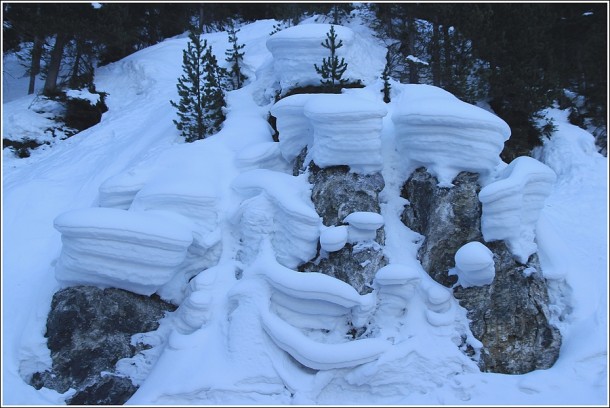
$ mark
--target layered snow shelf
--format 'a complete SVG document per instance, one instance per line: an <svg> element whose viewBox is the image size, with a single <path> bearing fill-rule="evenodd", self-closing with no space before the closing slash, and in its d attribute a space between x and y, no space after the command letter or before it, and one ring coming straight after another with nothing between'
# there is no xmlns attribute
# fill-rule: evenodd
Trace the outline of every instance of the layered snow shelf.
<svg viewBox="0 0 610 408"><path fill-rule="evenodd" d="M458 277L458 284L465 288L472 286L479 286L491 284L495 276L495 271L493 253L486 246L479 242L470 242L461 247L455 254L455 272Z"/></svg>
<svg viewBox="0 0 610 408"><path fill-rule="evenodd" d="M320 84L320 75L316 72L314 64L321 66L323 58L329 58L330 50L321 45L327 38L327 34L332 27L328 24L304 24L284 29L270 36L266 43L267 48L273 55L274 70L279 79L281 88L285 90L297 84L301 86ZM354 32L346 27L335 25L334 30L337 36L336 44L342 41L343 45L336 49L336 55L340 59L348 54L354 41Z"/></svg>
<svg viewBox="0 0 610 408"><path fill-rule="evenodd" d="M130 207L130 211L164 210L180 214L189 219L201 229L210 232L218 227L218 199L213 183L203 178L197 184L188 179L174 177L170 179L157 179L150 181L136 194Z"/></svg>
<svg viewBox="0 0 610 408"><path fill-rule="evenodd" d="M140 174L133 169L115 175L105 180L99 187L99 207L105 207L123 209L128 209L133 201L138 191L143 188L146 182L146 177Z"/></svg>
<svg viewBox="0 0 610 408"><path fill-rule="evenodd" d="M246 148L242 149L236 157L236 164L242 171L260 168L284 172L290 172L292 169L288 161L282 156L281 148L278 143L272 141L255 144Z"/></svg>
<svg viewBox="0 0 610 408"><path fill-rule="evenodd" d="M349 223L348 234L348 242L353 243L364 241L374 240L376 236L376 231L384 225L384 220L382 215L374 212L354 212L345 217L344 222Z"/></svg>
<svg viewBox="0 0 610 408"><path fill-rule="evenodd" d="M372 173L380 171L383 166L381 154L381 140L382 120L388 111L382 103L355 97L351 95L327 94L321 94L311 98L304 106L304 114L311 121L313 132L312 159L318 166L323 167L338 165L348 165L352 171L360 173Z"/></svg>
<svg viewBox="0 0 610 408"><path fill-rule="evenodd" d="M515 159L498 175L497 180L481 189L479 199L482 205L481 230L485 241L504 240L515 259L525 264L530 256L538 250L535 241L535 227L546 198L551 194L556 180L556 174L551 168L531 157L523 156Z"/></svg>
<svg viewBox="0 0 610 408"><path fill-rule="evenodd" d="M499 155L511 133L509 126L501 119L488 111L462 101L450 93L430 85L412 85L405 85L392 117L395 124L397 151L414 162L424 166L438 178L440 186L450 186L452 181L459 172L466 171L487 175L501 162Z"/></svg>
<svg viewBox="0 0 610 408"><path fill-rule="evenodd" d="M319 329L331 332L349 321L359 327L369 321L376 305L375 295L371 294L362 296L351 286L339 280L324 274L314 272L302 273L291 270L277 263L268 240L263 246L257 259L244 273L244 279L263 278L271 288L271 304L260 310L262 327L276 345L305 366L317 370L326 370L351 367L375 360L390 347L390 343L382 339L367 339L329 343L317 341L307 336L302 330Z"/></svg>
<svg viewBox="0 0 610 408"><path fill-rule="evenodd" d="M376 314L380 314L384 316L394 316L399 317L406 313L407 302L414 296L421 281L419 271L402 264L389 264L379 269L374 277L373 286L377 291L378 301L379 306Z"/></svg>
<svg viewBox="0 0 610 408"><path fill-rule="evenodd" d="M177 222L174 216L165 216L160 213L130 212L118 209L104 208L90 208L66 212L55 219L54 226L62 235L63 248L55 269L57 280L67 284L81 284L114 287L149 296L171 280L186 257L187 251L193 240L192 232L187 226L189 221Z"/></svg>
<svg viewBox="0 0 610 408"><path fill-rule="evenodd" d="M304 106L314 94L296 94L282 99L273 105L270 112L277 119L276 124L277 129L280 135L279 140L279 144L282 156L288 161L291 162L297 157L304 147L312 145L313 139L313 131L311 123L304 113Z"/></svg>
<svg viewBox="0 0 610 408"><path fill-rule="evenodd" d="M243 173L234 179L232 186L244 199L236 216L237 220L241 225L242 234L249 236L248 245L260 245L260 240L269 233L278 261L283 265L292 269L316 256L321 219L315 210L310 198L309 184L304 179L286 174L264 169L255 169ZM248 211L253 205L260 209L254 214ZM260 195L262 199L254 200L248 200ZM265 208L265 202L269 202L269 209ZM262 226L257 221L262 221Z"/></svg>
<svg viewBox="0 0 610 408"><path fill-rule="evenodd" d="M265 331L277 346L285 351L302 364L307 367L318 370L327 370L357 366L377 359L383 353L389 349L391 345L388 341L380 339L361 339L346 343L326 344L317 342L307 337L300 331L275 315L268 312L262 314L261 322Z"/></svg>

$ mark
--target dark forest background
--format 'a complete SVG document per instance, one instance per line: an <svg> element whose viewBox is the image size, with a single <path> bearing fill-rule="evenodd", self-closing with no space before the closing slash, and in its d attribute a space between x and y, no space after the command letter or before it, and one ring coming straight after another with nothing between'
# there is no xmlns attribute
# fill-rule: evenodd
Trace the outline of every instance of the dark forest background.
<svg viewBox="0 0 610 408"><path fill-rule="evenodd" d="M358 12L375 31L388 48L388 65L391 78L402 83L424 83L438 86L471 103L484 101L511 126L513 135L507 144L505 161L527 153L552 131L553 124L540 115L540 111L555 104L564 109L570 108L570 122L593 132L601 152L605 153L607 133L607 3L359 3ZM82 88L92 86L95 67L116 61L134 52L180 34L194 27L204 32L222 31L231 26L261 19L279 20L278 30L293 25L312 15L321 15L325 23L344 24L354 16L354 3L105 3L97 9L89 3L17 3L3 2L3 53L18 53L30 77L30 93L34 93L34 78L39 75L45 79L43 94L48 96L67 88Z"/></svg>

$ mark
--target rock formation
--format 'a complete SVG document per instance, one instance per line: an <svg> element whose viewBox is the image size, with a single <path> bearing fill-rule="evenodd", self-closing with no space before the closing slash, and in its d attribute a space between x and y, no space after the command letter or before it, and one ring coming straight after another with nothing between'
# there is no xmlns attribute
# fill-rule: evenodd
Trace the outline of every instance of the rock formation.
<svg viewBox="0 0 610 408"><path fill-rule="evenodd" d="M455 265L455 254L465 244L475 241L483 243L493 252L495 276L491 284L475 285L465 288L460 285L454 287L454 295L466 310L474 336L483 343L479 364L483 371L517 374L551 367L558 357L561 340L560 332L549 321L547 284L540 271L536 255L530 257L527 264L519 263L503 241L484 242L481 232L481 204L478 198L480 187L477 174L462 172L453 180L454 188L439 187L437 180L421 167L407 181L403 188L403 195L409 202L403 214L405 224L426 237L418 253L422 266L437 282L449 287L453 286L457 279L451 272Z"/></svg>
<svg viewBox="0 0 610 408"><path fill-rule="evenodd" d="M173 311L175 307L156 298L143 296L115 288L102 289L90 286L75 286L58 291L54 295L47 321L47 338L52 360L52 370L35 373L30 381L32 385L38 389L44 386L65 394L71 387L77 392L66 402L77 405L122 404L138 389L129 379L117 372L115 365L120 359L132 357L151 346L143 343L132 344L132 335L153 331L159 327L159 320L163 318L166 312Z"/></svg>

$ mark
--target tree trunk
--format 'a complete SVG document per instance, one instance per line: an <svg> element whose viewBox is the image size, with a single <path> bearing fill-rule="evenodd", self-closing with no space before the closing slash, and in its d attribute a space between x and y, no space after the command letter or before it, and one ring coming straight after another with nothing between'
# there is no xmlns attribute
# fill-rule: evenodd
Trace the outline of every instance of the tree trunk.
<svg viewBox="0 0 610 408"><path fill-rule="evenodd" d="M410 17L407 20L407 56L411 55L415 57L415 47L416 33L415 20ZM419 75L417 63L413 61L409 60L408 62L409 68L409 83L415 84L419 84Z"/></svg>
<svg viewBox="0 0 610 408"><path fill-rule="evenodd" d="M44 86L43 93L44 95L49 96L55 93L57 89L57 81L59 74L64 47L68 41L68 35L64 33L57 33L55 44L51 53L50 61L48 67L48 71Z"/></svg>
<svg viewBox="0 0 610 408"><path fill-rule="evenodd" d="M75 45L75 55L73 65L71 71L69 82L69 86L72 88L77 88L79 85L79 76L80 68L81 54L82 54L81 50L82 48L80 40L77 39Z"/></svg>
<svg viewBox="0 0 610 408"><path fill-rule="evenodd" d="M35 89L35 85L36 77L40 72L40 63L42 55L43 45L43 40L38 36L34 37L33 47L31 53L30 77L29 80L28 95L34 93Z"/></svg>
<svg viewBox="0 0 610 408"><path fill-rule="evenodd" d="M441 72L440 49L440 29L439 25L437 21L433 21L432 41L431 46L431 61L432 81L434 86L441 86L442 82Z"/></svg>
<svg viewBox="0 0 610 408"><path fill-rule="evenodd" d="M452 55L451 48L452 48L448 24L444 24L442 27L443 33L443 46L444 56L443 73L442 75L444 82L445 89L451 92L453 88L452 64Z"/></svg>

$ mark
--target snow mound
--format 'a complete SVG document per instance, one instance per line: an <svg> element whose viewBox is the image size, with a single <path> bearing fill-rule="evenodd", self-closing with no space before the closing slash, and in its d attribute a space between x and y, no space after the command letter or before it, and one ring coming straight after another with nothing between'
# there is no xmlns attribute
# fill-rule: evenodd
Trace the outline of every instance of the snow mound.
<svg viewBox="0 0 610 408"><path fill-rule="evenodd" d="M273 57L273 69L277 78L283 94L292 88L299 86L320 85L321 76L315 71L314 64L321 66L323 59L330 57L330 51L321 44L326 41L331 26L330 24L304 23L285 29L268 38L266 44ZM375 81L383 70L386 47L369 34L360 33L344 26L334 25L334 29L337 36L336 43L342 41L343 45L336 49L336 54L339 59L344 58L347 65L343 78L349 81L360 81L365 84Z"/></svg>
<svg viewBox="0 0 610 408"><path fill-rule="evenodd" d="M324 167L339 165L348 165L352 171L360 173L372 173L380 171L383 167L381 151L381 140L382 120L388 111L382 103L359 98L349 95L328 94L312 97L304 106L304 113L310 120L313 131L312 160L319 166Z"/></svg>
<svg viewBox="0 0 610 408"><path fill-rule="evenodd" d="M455 254L455 272L458 277L458 284L465 288L473 286L479 286L491 284L495 276L495 271L493 254L486 246L479 242L470 242L461 247Z"/></svg>
<svg viewBox="0 0 610 408"><path fill-rule="evenodd" d="M297 84L301 86L308 85L320 85L320 76L314 68L314 64L321 65L323 59L328 57L330 51L321 45L327 38L326 34L330 31L331 25L327 24L304 24L285 29L274 34L267 40L266 44L273 57L274 70L279 79L282 90L286 90ZM354 40L354 32L349 28L335 25L334 29L337 36L336 44L341 40L343 43L342 47L337 48L336 53L339 59L345 57Z"/></svg>
<svg viewBox="0 0 610 408"><path fill-rule="evenodd" d="M460 171L468 171L488 176L501 161L499 155L503 149L504 143L510 136L510 128L502 119L483 109L461 101L450 93L436 87L427 85L405 85L392 117L396 131L396 143L398 152L416 163L423 165L438 178L439 184L449 186Z"/></svg>
<svg viewBox="0 0 610 408"><path fill-rule="evenodd" d="M232 181L232 188L244 198L234 219L241 224L242 235L251 237L243 240L245 245L259 246L262 238L266 235L271 235L271 241L279 262L290 268L295 268L301 263L308 261L316 255L320 230L321 220L311 201L310 187L306 179L264 169L256 169L242 173ZM258 248L252 248L251 253L256 253ZM260 195L257 200L247 200ZM250 211L254 208L254 214Z"/></svg>
<svg viewBox="0 0 610 408"><path fill-rule="evenodd" d="M120 288L144 295L150 295L171 280L186 257L187 250L193 239L191 231L187 226L188 220L178 224L174 218L157 213L132 212L108 208L89 208L65 213L55 219L54 226L62 235L62 251L56 266L55 273L58 281L73 285L81 284Z"/></svg>
<svg viewBox="0 0 610 408"><path fill-rule="evenodd" d="M514 159L498 176L497 180L481 189L479 196L482 206L481 229L485 241L504 240L512 254L520 263L526 263L529 256L536 252L535 233L536 224L546 199L552 192L556 178L555 172L549 167L535 159L525 156Z"/></svg>
<svg viewBox="0 0 610 408"><path fill-rule="evenodd" d="M348 227L344 226L330 226L322 229L320 237L320 244L322 249L328 252L332 252L340 250L344 247L348 240Z"/></svg>
<svg viewBox="0 0 610 408"><path fill-rule="evenodd" d="M255 144L246 148L242 149L236 157L236 161L237 165L242 171L260 168L283 172L288 172L292 170L291 165L287 162L282 153L280 144L272 141Z"/></svg>
<svg viewBox="0 0 610 408"><path fill-rule="evenodd" d="M279 143L282 156L288 161L291 162L297 157L304 147L311 146L313 139L313 131L311 123L304 113L304 106L314 94L296 94L282 99L273 105L270 112L277 119L276 126L279 133Z"/></svg>

